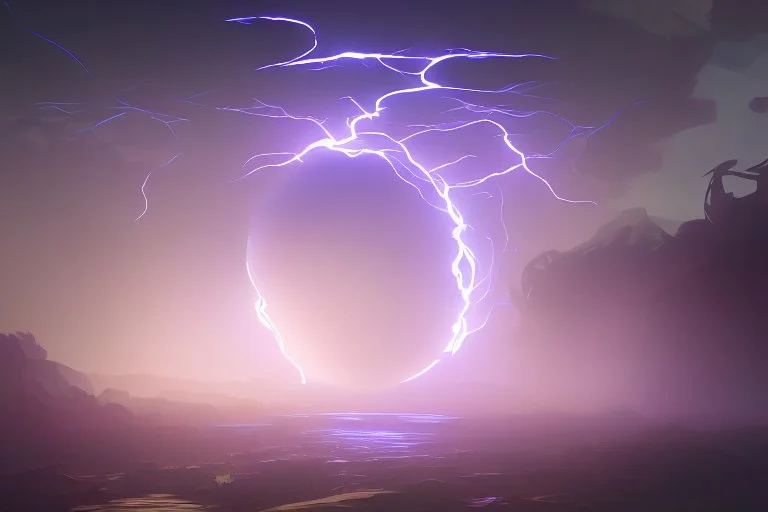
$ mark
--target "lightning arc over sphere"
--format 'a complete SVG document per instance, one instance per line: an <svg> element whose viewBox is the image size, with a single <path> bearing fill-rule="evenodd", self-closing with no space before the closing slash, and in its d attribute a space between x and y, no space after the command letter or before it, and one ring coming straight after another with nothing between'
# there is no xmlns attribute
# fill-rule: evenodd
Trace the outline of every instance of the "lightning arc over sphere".
<svg viewBox="0 0 768 512"><path fill-rule="evenodd" d="M290 17L235 17L226 22L248 25L260 22L292 24L309 32L313 38L311 48L291 59L258 67L257 72L290 68L321 72L348 63L369 64L409 82L408 86L390 89L375 99L368 108L350 96L342 98L345 112L348 107L355 108L356 115L339 115L344 122L343 132L335 135L324 120L290 113L287 108L255 99L249 106L215 106L217 111L291 121L317 131L318 137L303 147L254 155L243 164L245 171L236 181L240 181L265 170L283 168L302 162L317 150L338 153L350 158L373 155L386 163L397 178L414 189L426 204L442 213L450 223L455 252L449 270L454 280L460 303L447 341L440 356L403 382L407 382L427 373L445 358L457 354L468 337L485 326L494 306L474 325L470 318L473 308L489 298L495 269L494 256L496 249L493 236L478 237L479 230L467 220L458 196L467 192L476 197L498 198L504 236L504 252L510 237L503 222L504 197L497 185L490 191L480 187L506 175L522 173L535 180L556 199L562 202L596 204L587 200L573 200L560 196L546 178L531 168L531 162L560 158L559 153L569 141L578 138L587 139L610 124L618 114L599 126L577 125L557 114L541 109L517 109L501 105L488 105L479 100L468 101L467 96L486 98L511 96L522 99L547 99L531 94L543 84L532 81L520 82L497 89L460 87L443 83L434 76L437 67L449 61L518 60L557 60L544 55L496 53L461 49L448 50L436 56L409 55L405 52L385 53L365 53L350 51L324 57L313 57L318 47L317 33L310 24ZM450 137L481 130L495 132L483 140L501 141L504 158L512 159L479 175L459 177L466 164L479 156L467 153L441 162L430 162L419 154L417 141L429 136ZM395 123L384 114L396 112L395 99L415 96L427 100L430 92L442 93L441 101L451 105L440 113L454 115L452 121L433 124ZM523 151L512 139L519 135L508 130L504 124L512 121L523 122L534 118L547 118L565 127L565 135L546 152ZM109 116L78 131L90 132L130 116L141 116L153 123L161 123L177 138L173 125L191 119L147 109L114 96ZM259 320L274 337L283 356L297 371L303 384L307 374L291 356L279 328L269 315L267 299L261 292L247 256L246 271L256 295L255 308ZM40 109L73 117L80 115L86 109L81 102L44 102L36 104ZM147 174L139 186L144 205L135 220L143 220L149 209L147 188L154 173L169 166L182 155L176 154ZM74 52L24 26L25 30L66 53L90 78L94 77ZM490 244L490 264L481 260L479 243ZM198 98L208 93L200 93L179 101L203 108ZM387 129L376 128L376 120L388 120ZM458 115L469 118L456 121Z"/></svg>
<svg viewBox="0 0 768 512"><path fill-rule="evenodd" d="M280 17L248 17L225 20L232 23L281 22L299 25L312 32L313 44L309 50L290 60L260 67L258 71L276 68L301 67L319 71L350 61L376 62L385 70L413 80L413 86L389 91L377 98L369 111L354 99L346 97L360 112L355 116L346 118L346 130L343 136L336 136L325 126L325 122L311 117L291 115L285 108L257 100L254 106L244 108L222 107L218 109L257 116L286 119L313 124L321 136L296 152L266 153L254 155L244 165L249 169L238 179L243 179L270 168L279 168L302 162L314 150L334 151L350 158L373 154L385 161L402 181L415 188L428 204L444 213L453 225L452 236L456 246L456 253L450 269L461 299L461 307L452 326L452 333L440 356L404 383L423 375L436 366L444 357L457 354L468 336L484 327L488 317L476 327L470 327L467 317L472 306L485 298L490 288L490 275L480 278L476 253L464 237L471 228L453 197L453 192L458 189L474 188L492 179L518 171L523 172L540 181L557 200L573 203L596 203L566 199L558 195L548 181L529 167L529 160L552 158L557 149L571 139L579 136L588 137L606 126L589 127L577 126L554 114L544 111L519 111L470 103L457 98L448 97L458 105L455 109L488 116L457 123L419 126L406 136L397 137L388 132L361 129L361 125L381 117L390 102L398 96L415 95L436 89L453 93L502 94L506 93L525 95L538 85L532 82L519 83L495 90L464 88L442 84L428 75L438 64L451 60L516 59L554 59L542 55L481 52L461 49L430 57L396 54L345 52L326 57L310 57L318 45L315 29L304 21ZM408 143L425 134L466 130L482 125L495 129L502 138L506 151L514 157L514 163L471 180L453 182L444 171L475 155L465 155L453 161L430 168L416 158ZM500 121L507 116L520 119L539 115L556 117L569 125L569 133L551 153L526 155L513 144L511 135ZM257 294L256 309L260 321L274 336L282 353L299 373L303 384L307 377L298 363L289 356L284 339L268 312L268 302L259 290L256 279L248 265L248 275ZM400 68L400 64L418 66L416 70Z"/></svg>

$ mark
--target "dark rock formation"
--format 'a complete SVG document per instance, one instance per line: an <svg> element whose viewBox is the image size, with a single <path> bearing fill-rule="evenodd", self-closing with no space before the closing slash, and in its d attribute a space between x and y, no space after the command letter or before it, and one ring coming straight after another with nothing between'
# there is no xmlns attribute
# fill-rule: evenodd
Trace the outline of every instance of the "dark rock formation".
<svg viewBox="0 0 768 512"><path fill-rule="evenodd" d="M539 371L536 390L549 400L571 406L629 405L643 411L671 415L711 415L726 419L767 418L768 362L768 241L765 230L768 220L760 180L756 193L738 199L724 191L708 195L708 211L718 212L707 220L685 222L672 237L640 210L630 210L599 230L592 239L568 252L547 252L529 263L522 280L521 317L526 354ZM711 189L717 190L732 164L713 173ZM752 179L760 173L757 167L732 174Z"/></svg>
<svg viewBox="0 0 768 512"><path fill-rule="evenodd" d="M54 395L65 394L69 392L69 388L73 386L89 394L93 393L93 386L87 376L63 364L47 359L47 351L39 344L31 333L19 333L10 334L0 334L0 357L7 356L5 364L10 365L16 364L22 366L24 373L24 377L28 385L39 385L48 393Z"/></svg>
<svg viewBox="0 0 768 512"><path fill-rule="evenodd" d="M0 444L0 472L33 469L87 456L86 439L93 439L92 430L121 428L132 424L133 418L124 408L113 405L100 407L95 398L80 386L88 387L89 382L83 375L63 365L45 359L45 350L39 346L31 334L18 333L0 336Z"/></svg>

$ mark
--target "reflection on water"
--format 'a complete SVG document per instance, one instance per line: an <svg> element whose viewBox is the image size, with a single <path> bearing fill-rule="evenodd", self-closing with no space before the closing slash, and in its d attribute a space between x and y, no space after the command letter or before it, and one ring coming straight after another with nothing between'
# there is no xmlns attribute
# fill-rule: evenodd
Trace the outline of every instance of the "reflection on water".
<svg viewBox="0 0 768 512"><path fill-rule="evenodd" d="M445 423L452 420L456 420L458 418L437 414L426 414L380 413L324 413L317 415L329 417L339 420L354 421L384 419L388 419L399 424L406 424L410 423L417 424L434 424Z"/></svg>
<svg viewBox="0 0 768 512"><path fill-rule="evenodd" d="M327 445L330 453L342 459L379 459L423 455L415 452L424 445L432 441L435 433L420 433L373 430L367 431L355 429L335 429L328 429L314 430L307 433L308 436L314 436L316 443Z"/></svg>
<svg viewBox="0 0 768 512"><path fill-rule="evenodd" d="M303 458L307 457L354 460L377 460L389 458L414 457L433 455L441 434L445 434L459 418L436 414L369 413L344 413L307 414L271 416L271 421L255 424L221 425L234 432L258 430L267 436L271 433L279 433L279 439L274 439L281 445L291 448L283 459Z"/></svg>
<svg viewBox="0 0 768 512"><path fill-rule="evenodd" d="M213 510L212 508L177 498L172 495L164 494L152 494L141 497L135 498L126 498L113 500L105 504L92 506L81 506L71 509L71 512L134 512L138 511L149 512L199 511Z"/></svg>
<svg viewBox="0 0 768 512"><path fill-rule="evenodd" d="M276 461L317 460L332 464L340 464L344 483L342 488L363 475L347 474L346 463L406 459L440 458L455 450L449 440L455 432L459 418L433 414L355 413L329 413L313 415L272 416L259 423L220 426L216 430L229 436L257 431L261 440L267 447L248 455L250 462L265 466L263 478L280 478L281 464L271 465ZM73 512L185 511L215 510L211 507L184 500L172 494L151 494L140 497L117 499L98 506L82 506L72 509ZM210 486L237 483L239 476L211 474ZM172 491L163 485L160 469L156 491ZM246 482L251 476L247 473L242 477ZM473 506L485 506L482 501Z"/></svg>
<svg viewBox="0 0 768 512"><path fill-rule="evenodd" d="M485 508L495 504L503 504L504 502L503 497L491 496L486 497L473 499L468 501L466 505L470 508Z"/></svg>
<svg viewBox="0 0 768 512"><path fill-rule="evenodd" d="M410 457L427 457L435 454L439 434L458 418L434 414L359 413L328 413L315 416L315 421L302 431L300 444L307 455L326 457L334 461L353 460L377 460Z"/></svg>

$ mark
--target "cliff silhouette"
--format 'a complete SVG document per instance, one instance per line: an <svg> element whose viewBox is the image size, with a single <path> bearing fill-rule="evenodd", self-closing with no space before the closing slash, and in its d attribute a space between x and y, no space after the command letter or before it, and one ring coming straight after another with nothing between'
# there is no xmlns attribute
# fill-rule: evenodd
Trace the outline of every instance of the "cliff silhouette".
<svg viewBox="0 0 768 512"><path fill-rule="evenodd" d="M545 401L592 407L621 405L645 412L668 416L707 418L717 421L758 421L768 418L768 404L764 399L768 390L768 314L768 161L742 171L732 170L738 163L731 159L707 173L711 180L705 199L705 218L684 223L673 235L663 230L642 208L623 212L618 218L599 229L593 238L567 252L548 251L528 263L521 280L521 292L515 292L521 311L521 333L524 352L538 372L531 391ZM740 198L725 189L724 177L755 181L757 190Z"/></svg>
<svg viewBox="0 0 768 512"><path fill-rule="evenodd" d="M0 352L3 357L3 364L18 365L23 373L27 384L32 385L36 384L40 386L48 393L54 395L70 393L69 387L74 387L92 395L94 390L91 380L84 374L60 363L48 359L47 351L40 345L31 333L18 332L13 334L0 334Z"/></svg>
<svg viewBox="0 0 768 512"><path fill-rule="evenodd" d="M93 470L112 471L146 460L162 459L166 457L196 457L206 446L190 448L189 441L198 427L252 422L266 413L263 404L254 400L221 399L215 404L201 401L177 399L136 397L125 391L110 389L103 390L98 396L92 393L93 386L86 375L57 362L48 360L46 351L30 333L0 334L0 474L36 470L47 467L89 472Z"/></svg>
<svg viewBox="0 0 768 512"><path fill-rule="evenodd" d="M124 408L117 405L100 405L95 397L87 392L91 384L84 375L59 363L47 360L47 354L30 333L0 334L0 409L3 419L0 423L0 472L23 469L31 469L68 460L76 460L75 454L81 451L90 433L96 430L112 430L132 425L135 418Z"/></svg>

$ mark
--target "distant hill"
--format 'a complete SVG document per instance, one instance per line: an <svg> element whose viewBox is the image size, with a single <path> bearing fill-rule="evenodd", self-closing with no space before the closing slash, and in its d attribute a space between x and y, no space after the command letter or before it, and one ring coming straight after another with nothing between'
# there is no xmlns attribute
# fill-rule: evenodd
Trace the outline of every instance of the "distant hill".
<svg viewBox="0 0 768 512"><path fill-rule="evenodd" d="M89 374L88 377L92 384L96 395L108 389L117 389L127 391L134 397L153 398L163 398L180 401L222 404L233 399L262 400L270 399L272 392L272 386L269 380L263 379L255 379L248 381L208 382L145 374L110 375L101 374Z"/></svg>
<svg viewBox="0 0 768 512"><path fill-rule="evenodd" d="M675 234L684 223L686 221L683 221L665 218L662 217L649 215L649 219L654 223L665 231L670 234Z"/></svg>
<svg viewBox="0 0 768 512"><path fill-rule="evenodd" d="M99 403L104 405L112 404L124 407L138 417L148 420L155 424L178 425L207 425L253 423L265 413L265 406L259 401L233 398L201 400L191 397L187 400L176 400L164 398L158 398L136 397L125 391L113 389L106 389L98 397Z"/></svg>
<svg viewBox="0 0 768 512"><path fill-rule="evenodd" d="M671 238L671 233L660 224L668 224L671 229L673 225L672 221L667 221L663 219L650 217L644 208L635 208L621 212L618 217L599 228L592 238L569 252L588 252L598 247L614 246L618 244L636 247L641 245L650 250L660 247Z"/></svg>

